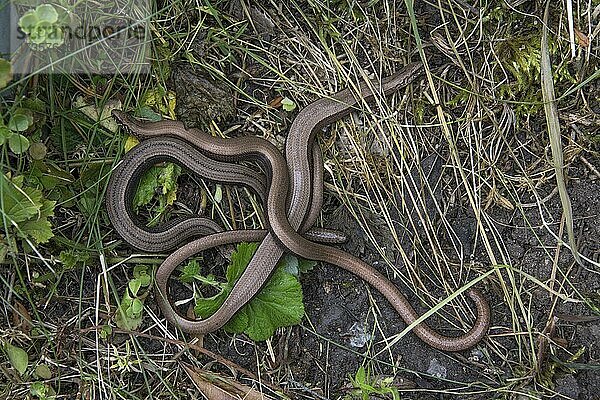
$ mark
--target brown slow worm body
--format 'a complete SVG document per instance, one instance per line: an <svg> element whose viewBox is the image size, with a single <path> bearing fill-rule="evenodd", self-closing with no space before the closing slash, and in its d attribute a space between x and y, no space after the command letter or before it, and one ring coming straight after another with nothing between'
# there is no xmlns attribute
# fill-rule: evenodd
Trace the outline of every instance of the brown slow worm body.
<svg viewBox="0 0 600 400"><path fill-rule="evenodd" d="M181 122L167 121L144 123L135 120L120 112L114 113L117 120L132 133L144 140L140 146L127 154L112 175L107 191L107 210L116 229L124 239L135 247L149 251L162 251L175 248L193 237L200 237L176 249L160 266L155 277L159 293L157 299L167 319L185 331L197 334L203 334L219 329L244 305L256 294L267 280L285 250L304 258L333 264L358 276L383 294L408 325L419 317L402 293L385 276L353 255L326 244L327 238L308 232L316 220L322 201L322 163L320 151L314 140L317 130L349 114L358 101L348 88L330 97L318 100L301 111L292 125L286 144L285 158L272 144L262 138L248 137L225 139L211 136L196 130L186 130ZM210 220L191 218L171 222L160 230L151 230L142 226L126 205L131 199L141 172L157 161L166 159L180 162L202 177L219 182L244 184L262 196L265 205L268 231L245 230L221 231L219 226ZM187 258L205 249L244 241L262 241L250 263L224 303L213 315L203 320L193 321L181 317L172 307L167 297L167 280L174 269ZM414 334L433 347L447 351L459 351L472 347L481 340L486 333L490 322L490 311L487 302L478 290L470 289L467 293L477 306L477 319L468 332L456 337L443 336L422 322L413 329ZM420 64L410 64L402 71L376 84L364 83L359 86L359 97L368 100L378 93L389 94L411 83L421 70ZM241 161L259 162L267 176L262 176L248 167L236 164Z"/></svg>

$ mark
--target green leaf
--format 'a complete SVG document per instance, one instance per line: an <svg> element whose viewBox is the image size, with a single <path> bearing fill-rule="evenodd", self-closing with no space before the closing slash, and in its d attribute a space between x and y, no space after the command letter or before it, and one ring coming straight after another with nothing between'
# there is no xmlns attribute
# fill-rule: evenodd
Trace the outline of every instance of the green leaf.
<svg viewBox="0 0 600 400"><path fill-rule="evenodd" d="M18 109L10 118L8 124L8 128L15 132L19 132L26 131L33 123L33 117L30 111L22 109Z"/></svg>
<svg viewBox="0 0 600 400"><path fill-rule="evenodd" d="M47 386L42 382L37 381L31 383L30 390L31 395L38 397L40 399L46 399L47 390Z"/></svg>
<svg viewBox="0 0 600 400"><path fill-rule="evenodd" d="M14 134L8 138L9 147L12 152L16 154L21 154L25 152L29 147L29 140L24 136L20 134Z"/></svg>
<svg viewBox="0 0 600 400"><path fill-rule="evenodd" d="M25 221L38 213L42 206L42 191L28 187L22 188L17 179L9 180L3 173L0 177L0 194L4 213L7 218L7 222L15 224ZM4 226L5 230L9 227Z"/></svg>
<svg viewBox="0 0 600 400"><path fill-rule="evenodd" d="M0 89L2 89L8 85L8 84L12 79L12 67L11 63L7 60L0 58Z"/></svg>
<svg viewBox="0 0 600 400"><path fill-rule="evenodd" d="M47 149L45 145L43 143L39 142L34 142L29 148L29 153L33 160L40 160L44 159L47 153Z"/></svg>
<svg viewBox="0 0 600 400"><path fill-rule="evenodd" d="M282 268L277 268L268 282L255 298L251 300L245 308L248 315L249 325L244 331L252 340L259 341L265 340L272 336L276 329L280 327L295 325L300 322L304 314L304 306L302 300L302 290L299 281L292 275L286 272Z"/></svg>
<svg viewBox="0 0 600 400"><path fill-rule="evenodd" d="M100 337L103 339L107 339L112 333L112 327L109 325L103 325L100 331Z"/></svg>
<svg viewBox="0 0 600 400"><path fill-rule="evenodd" d="M58 46L64 43L64 33L60 26L56 25L51 25L53 26L48 27L46 33L46 38L45 43L52 46Z"/></svg>
<svg viewBox="0 0 600 400"><path fill-rule="evenodd" d="M217 183L215 190L214 196L213 196L215 203L221 203L222 199L222 186L218 184Z"/></svg>
<svg viewBox="0 0 600 400"><path fill-rule="evenodd" d="M41 4L35 8L35 13L39 20L47 22L51 24L57 22L58 18L58 13L52 4Z"/></svg>
<svg viewBox="0 0 600 400"><path fill-rule="evenodd" d="M54 215L54 208L57 202L44 199L37 218L35 219L31 219L20 225L21 235L25 235L30 237L37 243L45 243L54 236L51 224L48 219Z"/></svg>
<svg viewBox="0 0 600 400"><path fill-rule="evenodd" d="M181 172L181 167L176 164L168 163L164 166L160 167L153 167L141 178L134 200L134 207L138 207L149 204L158 190L164 197L165 204L171 205L174 201L177 188L177 179Z"/></svg>
<svg viewBox="0 0 600 400"><path fill-rule="evenodd" d="M296 107L296 105L294 101L286 97L284 97L281 102L282 106L285 111L293 111Z"/></svg>
<svg viewBox="0 0 600 400"><path fill-rule="evenodd" d="M44 364L38 364L35 369L35 375L42 379L46 379L47 380L52 378L52 373L48 365Z"/></svg>
<svg viewBox="0 0 600 400"><path fill-rule="evenodd" d="M11 130L4 126L0 126L0 145L2 145L14 134Z"/></svg>
<svg viewBox="0 0 600 400"><path fill-rule="evenodd" d="M200 265L197 260L190 260L183 268L181 276L179 278L181 282L185 283L189 283L193 281L195 276L200 274L200 269L201 269Z"/></svg>
<svg viewBox="0 0 600 400"><path fill-rule="evenodd" d="M151 167L143 176L139 181L137 190L134 197L133 204L134 210L142 206L149 204L152 200L154 196L158 183L159 167Z"/></svg>
<svg viewBox="0 0 600 400"><path fill-rule="evenodd" d="M140 284L141 287L147 287L151 284L152 280L152 279L151 275L147 273L149 268L147 265L136 265L134 268L133 274L134 278L138 280Z"/></svg>
<svg viewBox="0 0 600 400"><path fill-rule="evenodd" d="M9 359L10 363L16 369L20 375L24 374L27 368L28 364L28 356L26 352L22 349L9 343L5 343L4 350Z"/></svg>
<svg viewBox="0 0 600 400"><path fill-rule="evenodd" d="M230 287L227 287L218 294L214 296L206 298L202 298L200 297L196 299L196 303L194 309L195 313L202 318L206 318L213 314L221 305L225 300L229 294L231 289Z"/></svg>
<svg viewBox="0 0 600 400"><path fill-rule="evenodd" d="M65 269L71 269L75 267L79 263L84 263L90 259L90 255L87 251L69 250L63 250L59 255L59 259L63 264Z"/></svg>
<svg viewBox="0 0 600 400"><path fill-rule="evenodd" d="M297 277L299 276L299 262L298 258L291 254L287 253L281 258L280 263L281 267L287 272Z"/></svg>
<svg viewBox="0 0 600 400"><path fill-rule="evenodd" d="M227 269L226 274L226 280L230 283L237 281L242 274L252 257L254 253L258 247L258 243L242 243L237 246L236 251L232 254L231 258L231 262Z"/></svg>
<svg viewBox="0 0 600 400"><path fill-rule="evenodd" d="M137 110L136 115L144 119L155 122L160 121L162 120L162 116L158 113L153 110L148 106L144 105L141 105Z"/></svg>
<svg viewBox="0 0 600 400"><path fill-rule="evenodd" d="M131 312L134 316L136 316L140 315L143 309L143 302L139 299L135 298L137 299L134 299L130 308Z"/></svg>
<svg viewBox="0 0 600 400"><path fill-rule="evenodd" d="M45 21L39 21L32 30L29 37L32 43L36 44L40 44L45 43L47 39L47 35L52 28L51 24Z"/></svg>
<svg viewBox="0 0 600 400"><path fill-rule="evenodd" d="M30 34L31 32L37 24L39 20L39 19L35 11L36 10L29 10L19 19L18 24L19 26L25 33Z"/></svg>
<svg viewBox="0 0 600 400"><path fill-rule="evenodd" d="M298 267L300 274L306 273L310 271L316 266L317 262L313 260L309 260L302 258L301 257L298 261Z"/></svg>
<svg viewBox="0 0 600 400"><path fill-rule="evenodd" d="M128 286L130 291L133 296L137 296L139 290L141 286L141 281L138 279L133 279L128 282Z"/></svg>
<svg viewBox="0 0 600 400"><path fill-rule="evenodd" d="M224 326L226 331L239 333L244 332L253 340L260 341L269 339L278 327L295 325L299 323L304 314L301 285L295 276L286 271L282 266L279 265L264 287L254 298L235 314L231 320ZM197 298L195 310L202 318L206 318L216 311L227 297L249 262L257 247L257 243L241 243L232 255L231 262L227 269L226 274L227 283L219 294L210 298Z"/></svg>

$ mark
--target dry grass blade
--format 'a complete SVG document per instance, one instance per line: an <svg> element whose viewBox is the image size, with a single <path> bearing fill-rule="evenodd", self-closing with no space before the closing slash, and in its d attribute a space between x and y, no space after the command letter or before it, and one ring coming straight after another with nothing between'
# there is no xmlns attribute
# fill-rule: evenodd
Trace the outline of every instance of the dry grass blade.
<svg viewBox="0 0 600 400"><path fill-rule="evenodd" d="M559 194L565 218L570 249L576 261L580 264L582 263L577 248L573 226L573 215L570 198L567 191L564 174L563 152L561 142L560 123L556 104L552 71L547 38L548 31L547 27L550 2L548 2L545 10L544 17L543 33L541 43L541 60L540 62L541 72L542 94L544 103L544 107L554 166Z"/></svg>

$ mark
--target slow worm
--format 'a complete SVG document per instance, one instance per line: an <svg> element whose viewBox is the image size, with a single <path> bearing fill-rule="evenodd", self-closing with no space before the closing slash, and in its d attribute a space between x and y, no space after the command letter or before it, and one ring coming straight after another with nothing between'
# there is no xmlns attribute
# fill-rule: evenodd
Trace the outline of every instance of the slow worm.
<svg viewBox="0 0 600 400"><path fill-rule="evenodd" d="M417 77L421 70L421 64L410 64L401 71L377 83L367 82L361 84L356 99L349 89L316 101L301 111L292 125L286 144L286 158L268 141L255 137L246 137L225 139L211 136L196 130L186 130L181 122L171 121L145 123L135 120L120 112L113 113L121 125L149 144L126 155L111 177L107 191L107 205L109 216L122 237L135 247L156 251L175 248L193 237L200 237L178 248L161 264L156 275L158 294L157 299L167 319L185 331L197 334L204 334L219 329L258 292L270 275L285 250L305 258L333 264L356 275L370 284L385 297L408 325L414 322L419 316L402 293L385 276L353 255L325 244L314 242L301 235L312 227L322 202L322 162L319 149L314 140L317 130L349 114L360 98L368 100L378 93L386 95L403 88ZM171 222L162 232L143 229L123 204L130 200L141 173L157 160L169 159L180 162L202 177L219 182L240 183L251 187L263 197L267 219L268 231L237 230L223 231L213 222L190 219ZM198 321L192 321L182 317L173 309L167 297L167 281L173 270L187 258L204 249L238 242L263 240L250 263L222 306L211 317ZM444 351L460 351L474 346L485 336L490 322L490 311L487 301L479 291L471 288L467 293L477 307L477 318L469 331L457 337L443 336L423 322L412 330L418 337L431 346ZM262 177L249 168L236 164L241 161L259 162L267 175ZM186 226L185 233L176 235L171 232L158 239L152 235L167 232L175 226ZM189 228L190 221L202 228ZM123 220L127 222L127 229L121 229Z"/></svg>

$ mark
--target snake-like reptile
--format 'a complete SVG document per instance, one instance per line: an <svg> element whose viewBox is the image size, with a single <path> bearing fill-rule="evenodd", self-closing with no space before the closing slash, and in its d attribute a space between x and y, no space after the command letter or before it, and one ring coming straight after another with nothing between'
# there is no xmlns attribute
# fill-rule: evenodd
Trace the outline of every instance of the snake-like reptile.
<svg viewBox="0 0 600 400"><path fill-rule="evenodd" d="M319 99L303 109L295 119L288 135L285 158L270 142L258 137L224 138L214 137L195 129L187 130L180 121L165 121L146 123L138 121L119 111L112 112L120 125L141 139L142 143L127 154L111 176L106 195L108 214L117 232L133 246L147 251L160 252L181 246L165 259L156 273L158 292L157 300L167 319L185 331L196 334L204 334L219 329L244 305L256 294L267 280L285 250L304 258L333 264L354 274L369 283L387 299L407 324L413 323L419 316L403 294L382 274L353 255L324 243L329 240L326 234L315 231L307 233L315 221L322 203L322 161L319 147L315 142L315 135L323 127L349 114L360 98L369 100L377 93L389 94L406 86L418 76L422 68L420 64L415 63L378 83L364 82L359 87L359 97L355 98L351 90L345 89L327 98ZM179 162L202 177L219 182L244 184L256 191L263 199L267 216L268 230L241 230L223 231L213 220L195 217L179 218L157 228L145 228L130 209L133 195L142 172L162 159ZM178 315L167 298L167 280L174 269L187 258L202 250L245 241L262 241L250 263L221 307L210 317L196 322ZM446 351L459 351L473 347L486 335L490 321L490 311L487 301L478 290L471 288L467 293L477 307L477 318L470 330L463 335L452 337L441 335L423 322L414 327L413 332L431 347ZM266 173L266 177L247 167L237 164L241 161L259 162ZM188 243L184 242L193 237L200 237Z"/></svg>

